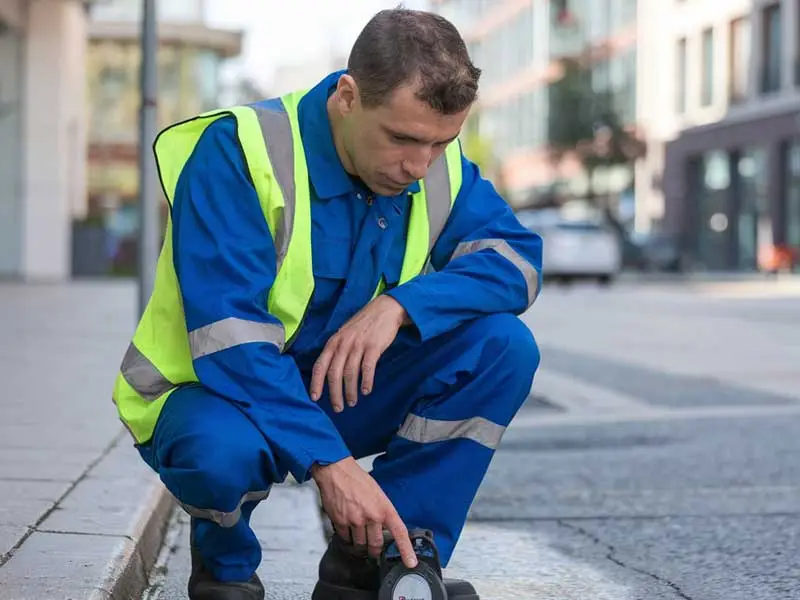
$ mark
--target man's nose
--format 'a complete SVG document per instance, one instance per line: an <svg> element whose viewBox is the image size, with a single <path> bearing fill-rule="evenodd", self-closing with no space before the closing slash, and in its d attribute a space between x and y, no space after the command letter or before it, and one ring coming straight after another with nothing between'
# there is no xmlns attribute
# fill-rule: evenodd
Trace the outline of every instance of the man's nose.
<svg viewBox="0 0 800 600"><path fill-rule="evenodd" d="M430 165L431 159L431 152L430 148L423 148L413 154L415 155L407 157L403 164L403 168L409 176L416 180L424 178Z"/></svg>

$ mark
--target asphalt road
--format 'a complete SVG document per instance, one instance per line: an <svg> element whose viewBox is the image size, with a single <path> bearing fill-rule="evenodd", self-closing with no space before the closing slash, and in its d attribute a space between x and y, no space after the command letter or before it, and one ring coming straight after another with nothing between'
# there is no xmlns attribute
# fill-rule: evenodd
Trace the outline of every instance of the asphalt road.
<svg viewBox="0 0 800 600"><path fill-rule="evenodd" d="M644 285L623 284L607 289L593 287L547 288L527 318L539 341L543 358L531 398L507 433L474 506L449 571L472 578L486 600L522 599L595 600L779 600L800 598L800 308L800 285L749 282L744 284ZM182 597L188 566L180 521L173 528L173 551L165 562L166 578L150 596L165 600Z"/></svg>

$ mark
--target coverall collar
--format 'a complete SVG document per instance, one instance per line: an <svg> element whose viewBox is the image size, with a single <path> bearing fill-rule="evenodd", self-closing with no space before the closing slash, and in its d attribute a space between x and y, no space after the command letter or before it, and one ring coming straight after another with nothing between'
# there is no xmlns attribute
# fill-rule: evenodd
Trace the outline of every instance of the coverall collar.
<svg viewBox="0 0 800 600"><path fill-rule="evenodd" d="M300 130L303 141L311 183L318 198L322 200L357 192L357 187L352 177L346 172L336 151L327 110L327 100L336 87L339 77L347 71L341 70L329 74L308 92L301 101L299 114L300 122ZM414 181L402 194L416 193L420 191L420 182Z"/></svg>

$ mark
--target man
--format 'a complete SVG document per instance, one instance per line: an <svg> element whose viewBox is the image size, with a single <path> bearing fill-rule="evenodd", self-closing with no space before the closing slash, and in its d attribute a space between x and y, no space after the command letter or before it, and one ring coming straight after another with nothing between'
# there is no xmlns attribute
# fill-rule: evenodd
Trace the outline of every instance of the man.
<svg viewBox="0 0 800 600"><path fill-rule="evenodd" d="M374 597L379 578L375 557L393 539L408 567L417 564L408 529L422 528L432 533L441 568L447 565L502 433L528 395L540 355L531 333L518 317L535 299L540 288L541 239L521 226L508 206L460 150L457 138L477 94L480 71L471 63L463 41L449 21L430 13L398 9L378 12L355 41L346 71L331 74L308 92L203 115L164 130L154 144L160 175L171 210L153 294L122 364L113 395L121 417L133 435L141 455L191 516L192 568L188 595L194 599L261 599L266 592L255 571L261 560L260 544L248 523L254 507L290 473L301 483L313 477L336 533L321 561L315 599ZM447 582L450 598L478 598L467 582ZM355 460L378 454L371 472L365 472Z"/></svg>

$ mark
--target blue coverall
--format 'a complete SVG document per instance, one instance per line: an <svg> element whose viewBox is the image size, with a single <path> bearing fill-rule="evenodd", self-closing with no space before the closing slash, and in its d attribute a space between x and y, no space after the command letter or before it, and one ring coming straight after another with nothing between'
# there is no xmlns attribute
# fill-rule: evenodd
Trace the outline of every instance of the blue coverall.
<svg viewBox="0 0 800 600"><path fill-rule="evenodd" d="M446 567L494 450L468 438L418 443L394 435L410 413L428 419L457 420L481 417L503 428L507 426L528 394L540 356L531 332L516 316L528 306L528 288L517 266L493 250L483 250L449 260L458 242L489 239L503 239L541 274L542 240L519 224L511 210L473 163L463 158L463 186L447 224L431 255L435 271L397 287L404 251L408 202L406 194L390 197L375 196L345 172L335 151L325 105L340 73L332 73L311 90L299 104L299 117L312 187L312 245L315 288L306 319L293 345L282 355L272 343L247 343L201 357L193 362L199 383L176 390L165 404L152 439L138 450L178 500L192 506L232 512L248 491L265 490L291 473L300 482L308 480L312 463L328 464L352 455L356 458L386 452L375 461L372 473L407 525L431 528ZM236 139L234 120L226 118L213 123L200 139L178 182L172 211L174 262L189 332L228 317L271 323L278 320L268 312L266 298L275 277L275 249ZM369 301L381 276L385 277L391 295L405 308L414 324L403 328L378 363L373 392L339 414L333 412L326 392L317 404L309 399L310 370L329 337ZM223 581L248 579L261 561L261 547L248 521L256 502L245 502L239 523L227 529L205 519L194 519L193 541L214 576Z"/></svg>

